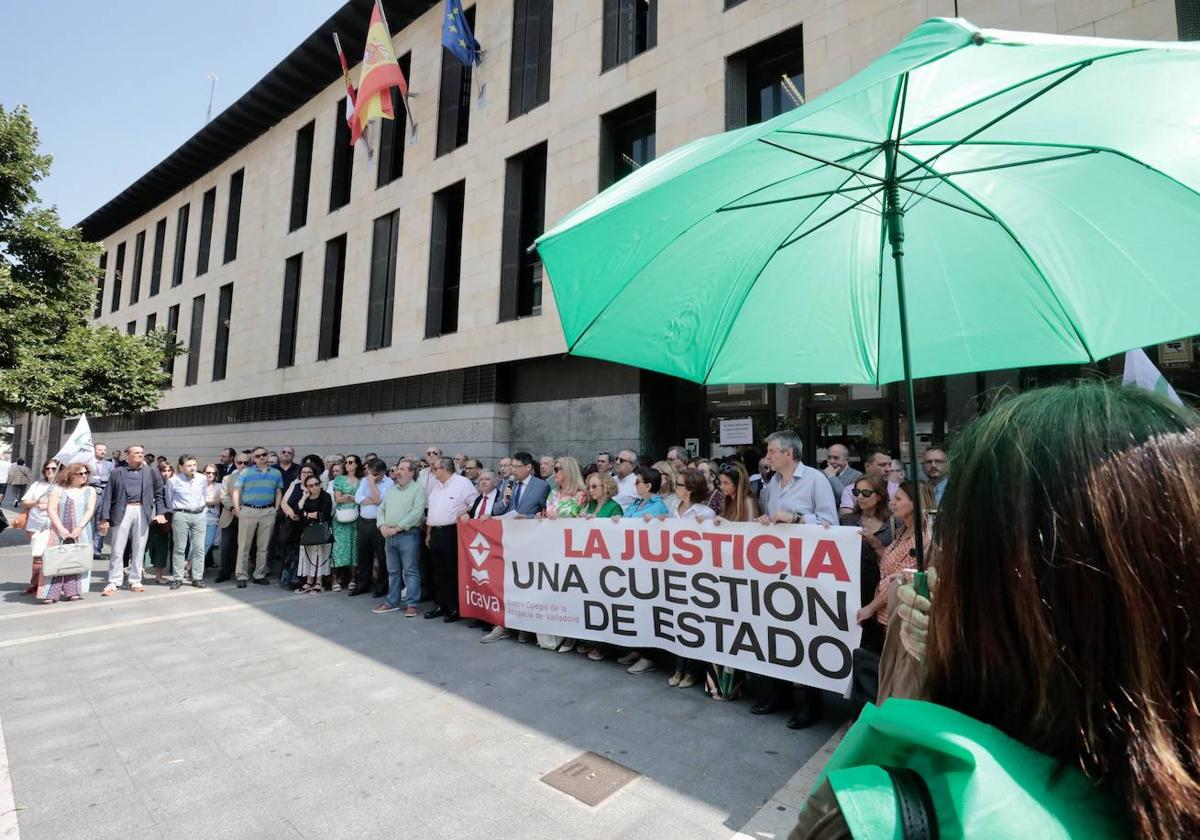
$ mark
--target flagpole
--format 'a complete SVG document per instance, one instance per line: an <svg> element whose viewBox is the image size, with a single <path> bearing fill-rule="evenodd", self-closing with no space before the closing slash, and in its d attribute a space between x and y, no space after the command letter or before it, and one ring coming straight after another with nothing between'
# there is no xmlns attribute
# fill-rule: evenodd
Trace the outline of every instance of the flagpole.
<svg viewBox="0 0 1200 840"><path fill-rule="evenodd" d="M407 93L401 89L401 97L404 104L407 119L410 124L412 137L415 139L417 126L412 116ZM392 37L391 28L380 0L375 0L375 4L379 11L381 19L384 24L387 35L390 41Z"/></svg>

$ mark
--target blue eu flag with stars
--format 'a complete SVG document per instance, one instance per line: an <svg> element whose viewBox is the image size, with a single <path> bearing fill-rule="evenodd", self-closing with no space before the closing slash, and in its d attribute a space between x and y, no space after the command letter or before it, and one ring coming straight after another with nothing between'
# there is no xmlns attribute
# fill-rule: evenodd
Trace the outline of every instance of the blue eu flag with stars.
<svg viewBox="0 0 1200 840"><path fill-rule="evenodd" d="M468 66L478 65L480 60L480 45L473 35L464 15L461 0L446 0L446 13L443 20L442 45L461 63Z"/></svg>

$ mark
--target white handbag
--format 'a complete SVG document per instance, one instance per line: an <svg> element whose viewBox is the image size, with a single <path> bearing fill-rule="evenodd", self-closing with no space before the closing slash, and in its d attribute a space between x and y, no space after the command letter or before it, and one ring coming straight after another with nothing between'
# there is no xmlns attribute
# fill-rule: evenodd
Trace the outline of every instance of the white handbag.
<svg viewBox="0 0 1200 840"><path fill-rule="evenodd" d="M64 543L48 548L43 555L41 574L46 578L84 574L91 570L93 561L92 554L93 550L91 545L76 543Z"/></svg>
<svg viewBox="0 0 1200 840"><path fill-rule="evenodd" d="M337 522L344 524L355 522L359 517L359 511L357 507L352 508L338 508L335 512L335 517Z"/></svg>

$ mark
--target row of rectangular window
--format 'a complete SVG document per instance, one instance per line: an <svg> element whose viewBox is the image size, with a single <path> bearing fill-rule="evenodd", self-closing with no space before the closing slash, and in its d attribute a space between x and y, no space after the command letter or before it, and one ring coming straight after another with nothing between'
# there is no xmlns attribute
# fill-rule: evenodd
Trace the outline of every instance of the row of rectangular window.
<svg viewBox="0 0 1200 840"><path fill-rule="evenodd" d="M231 321L233 293L233 283L228 283L219 288L216 336L212 370L212 381L220 381L226 378L228 349ZM187 356L185 385L190 386L196 384L199 378L200 348L202 339L205 308L205 294L193 297ZM180 305L176 304L168 308L166 328L172 342L177 340L180 312ZM157 313L150 313L146 316L144 334L148 335L157 328ZM164 371L174 374L175 358L172 354L164 359ZM136 333L136 321L129 321L126 326L126 332L131 335Z"/></svg>
<svg viewBox="0 0 1200 840"><path fill-rule="evenodd" d="M241 203L244 180L244 168L231 175L230 182L223 259L224 265L234 261L237 256ZM205 192L202 200L201 223L197 255L196 277L208 272L216 202L216 186ZM183 283L190 212L190 204L185 204L177 211L176 234L172 268L171 287L179 286ZM165 217L156 223L150 270L149 296L156 296L161 288L167 221ZM129 305L139 303L146 236L144 229L136 235L129 298ZM120 308L123 287L126 242L118 244L112 283L110 313ZM107 251L100 258L97 299L94 317L101 317L108 258Z"/></svg>

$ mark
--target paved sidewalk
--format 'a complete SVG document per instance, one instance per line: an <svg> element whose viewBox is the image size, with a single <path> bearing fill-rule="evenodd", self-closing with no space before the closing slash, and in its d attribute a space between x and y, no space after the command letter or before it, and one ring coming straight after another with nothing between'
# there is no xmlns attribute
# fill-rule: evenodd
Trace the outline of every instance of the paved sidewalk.
<svg viewBox="0 0 1200 840"><path fill-rule="evenodd" d="M19 594L28 576L28 548L9 532L0 539L0 644L0 717L22 840L177 838L370 838L394 835L428 838L692 838L783 837L803 794L800 770L842 723L847 708L836 702L829 720L804 732L788 731L781 716L750 716L747 702L718 703L693 690L670 689L661 670L634 677L610 661L597 663L508 641L481 646L479 631L457 624L372 614L373 599L289 594L275 586L172 591L150 585L145 593L100 598L98 578L84 603L42 606ZM645 774L594 809L543 784L539 777L590 749Z"/></svg>

